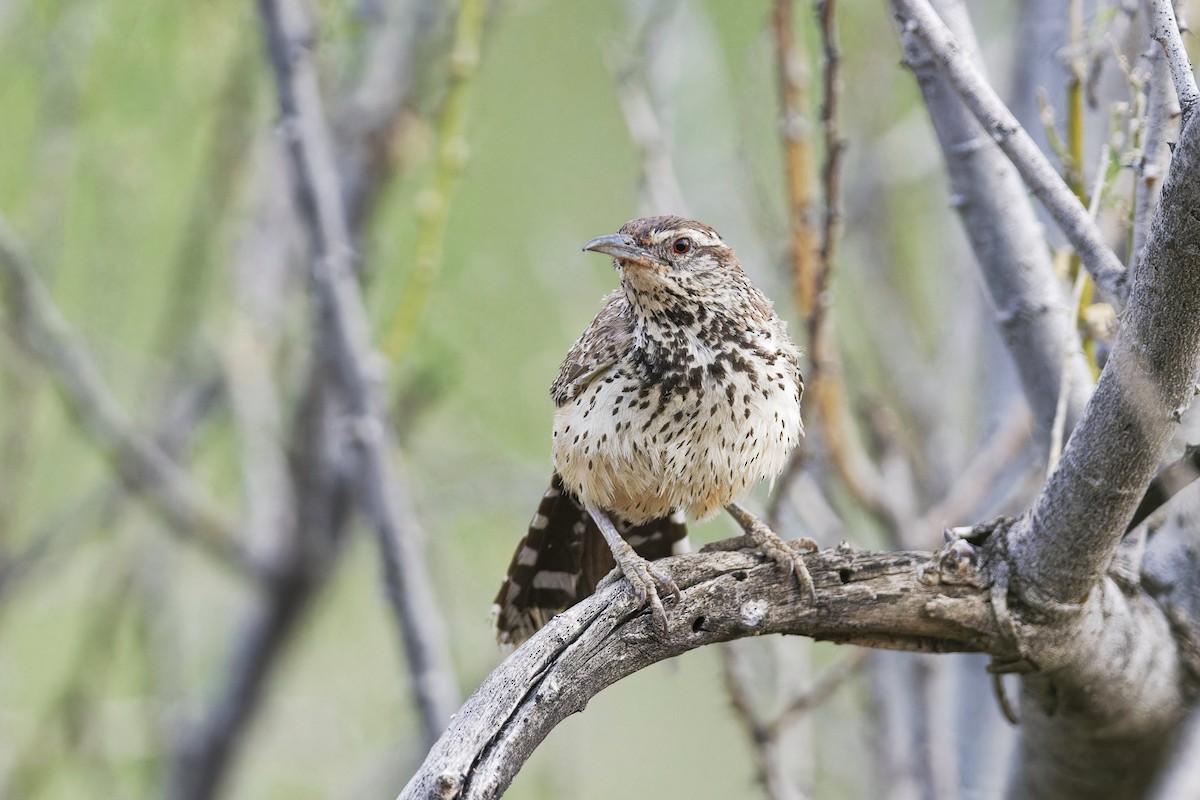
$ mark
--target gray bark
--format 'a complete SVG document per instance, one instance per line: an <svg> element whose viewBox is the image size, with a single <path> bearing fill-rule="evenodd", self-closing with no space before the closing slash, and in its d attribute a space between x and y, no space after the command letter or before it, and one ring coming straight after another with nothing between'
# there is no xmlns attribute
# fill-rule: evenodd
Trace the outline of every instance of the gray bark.
<svg viewBox="0 0 1200 800"><path fill-rule="evenodd" d="M1079 201L1014 116L1004 105L959 43L926 0L892 0L891 5L902 31L917 38L932 55L940 71L975 117L1017 169L1032 193L1043 203L1074 248L1098 287L1115 302L1120 303L1127 292L1124 267L1106 243L1097 227Z"/></svg>
<svg viewBox="0 0 1200 800"><path fill-rule="evenodd" d="M1065 430L1070 431L1082 413L1092 384L1069 314L1069 300L1056 274L1021 177L964 105L927 50L911 32L901 31L906 61L917 78L948 167L953 191L953 203L960 216L996 311L996 321L1016 365L1026 398L1034 412L1037 439L1043 450L1047 449L1056 413L1063 364L1070 369ZM974 62L982 74L983 65L962 0L943 0L934 5L958 40L963 56Z"/></svg>

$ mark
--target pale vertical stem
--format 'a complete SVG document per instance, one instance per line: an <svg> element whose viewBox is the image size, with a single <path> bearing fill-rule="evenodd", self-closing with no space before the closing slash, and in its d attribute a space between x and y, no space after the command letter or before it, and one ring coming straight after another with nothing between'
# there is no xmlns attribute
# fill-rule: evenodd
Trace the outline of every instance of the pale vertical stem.
<svg viewBox="0 0 1200 800"><path fill-rule="evenodd" d="M314 61L309 49L310 27L300 0L259 0L258 5L275 82L291 164L296 204L309 235L312 289L316 308L317 354L328 362L345 405L345 424L355 458L352 482L356 496L378 540L386 595L399 631L426 740L433 742L459 703L445 628L407 502L390 462L391 434L378 397L380 364L371 346L367 315L351 263L353 253Z"/></svg>

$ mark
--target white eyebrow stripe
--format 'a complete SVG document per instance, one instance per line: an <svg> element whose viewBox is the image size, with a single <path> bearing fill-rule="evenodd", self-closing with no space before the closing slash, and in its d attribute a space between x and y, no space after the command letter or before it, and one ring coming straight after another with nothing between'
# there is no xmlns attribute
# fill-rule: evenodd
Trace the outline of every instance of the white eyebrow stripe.
<svg viewBox="0 0 1200 800"><path fill-rule="evenodd" d="M701 246L725 246L724 242L718 237L706 231L693 228L686 228L678 230L672 230L658 231L651 234L650 241L654 244L660 244L669 239L673 239L681 235L689 237L697 244Z"/></svg>

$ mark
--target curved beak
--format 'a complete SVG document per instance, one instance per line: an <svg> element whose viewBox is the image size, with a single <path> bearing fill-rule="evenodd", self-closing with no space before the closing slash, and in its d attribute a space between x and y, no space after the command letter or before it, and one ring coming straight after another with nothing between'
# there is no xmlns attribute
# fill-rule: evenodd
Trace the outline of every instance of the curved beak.
<svg viewBox="0 0 1200 800"><path fill-rule="evenodd" d="M643 266L652 266L654 261L646 250L636 245L630 236L623 234L610 234L595 238L584 245L583 250L606 254L621 262L631 263Z"/></svg>

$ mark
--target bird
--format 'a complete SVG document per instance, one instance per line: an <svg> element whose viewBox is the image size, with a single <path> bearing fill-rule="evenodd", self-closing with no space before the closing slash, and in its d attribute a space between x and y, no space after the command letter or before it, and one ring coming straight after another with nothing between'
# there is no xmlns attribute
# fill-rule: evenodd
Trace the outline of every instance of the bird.
<svg viewBox="0 0 1200 800"><path fill-rule="evenodd" d="M604 298L600 312L568 351L550 390L556 408L552 436L553 475L527 531L516 550L492 610L496 639L503 645L519 645L557 614L594 592L615 565L666 636L665 597L681 598L675 582L653 561L690 550L686 518L701 522L726 509L743 529L746 540L796 578L807 595L815 601L813 582L798 550L816 550L812 539L800 539L791 547L739 502L759 481L776 478L804 434L800 408L804 385L800 354L769 299L748 279L730 245L708 224L667 214L630 220L614 233L589 240L582 250L609 255L620 277L620 286Z"/></svg>

